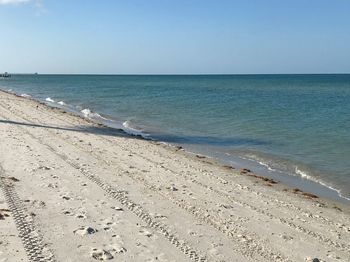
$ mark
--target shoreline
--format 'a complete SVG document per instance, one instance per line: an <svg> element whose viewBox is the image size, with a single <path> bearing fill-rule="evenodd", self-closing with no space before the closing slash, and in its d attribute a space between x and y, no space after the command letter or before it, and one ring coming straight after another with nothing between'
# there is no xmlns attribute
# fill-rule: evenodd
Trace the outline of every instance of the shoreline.
<svg viewBox="0 0 350 262"><path fill-rule="evenodd" d="M48 97L44 101L27 94L18 94L12 91L12 89L6 90L0 87L0 91L33 100L39 103L47 106L51 108L58 108L66 112L90 121L104 125L107 127L123 131L128 135L142 138L143 139L151 141L161 142L172 147L176 147L180 146L189 153L196 155L197 154L203 154L208 158L212 158L219 162L222 165L231 165L240 169L254 169L261 176L276 180L281 183L290 188L295 188L302 191L306 191L328 200L347 205L350 205L350 199L342 195L340 190L331 185L308 174L297 175L291 174L285 171L277 170L271 172L270 168L257 160L250 159L237 155L232 155L227 158L221 152L221 155L215 155L214 152L205 151L204 148L196 148L179 143L162 141L152 137L152 135L144 133L141 131L125 125L124 124L129 121L119 123L110 116L103 116L96 112L92 111L88 108L84 109L82 108L78 109L73 106L75 105L66 105L63 101L57 102Z"/></svg>
<svg viewBox="0 0 350 262"><path fill-rule="evenodd" d="M1 182L8 191L16 191L19 201L11 206L20 206L24 213L28 213L33 226L45 245L39 248L45 257L53 257L60 261L94 261L100 258L133 261L144 261L154 259L164 261L185 261L189 260L216 261L301 261L309 257L317 257L325 261L347 261L350 257L348 253L350 238L350 213L349 206L322 198L294 189L250 171L223 165L216 160L159 142L133 137L125 133L35 100L26 98L0 90L0 146L4 149L0 152ZM1 250L0 257L17 259L15 250L22 250L19 238L2 235L0 239L4 244ZM15 223L10 223L15 214L6 199L0 198L0 212L7 214L5 218L7 232L15 232Z"/></svg>

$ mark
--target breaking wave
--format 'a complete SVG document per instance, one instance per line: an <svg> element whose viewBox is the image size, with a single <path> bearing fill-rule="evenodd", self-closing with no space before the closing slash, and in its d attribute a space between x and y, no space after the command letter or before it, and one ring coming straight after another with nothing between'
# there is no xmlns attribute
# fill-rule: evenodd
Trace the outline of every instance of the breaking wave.
<svg viewBox="0 0 350 262"><path fill-rule="evenodd" d="M127 133L131 135L144 137L145 138L149 137L147 136L149 135L145 134L141 128L135 126L131 121L132 120L127 120L121 125L123 126L123 130Z"/></svg>
<svg viewBox="0 0 350 262"><path fill-rule="evenodd" d="M45 99L45 101L53 103L55 102L52 98L48 97Z"/></svg>

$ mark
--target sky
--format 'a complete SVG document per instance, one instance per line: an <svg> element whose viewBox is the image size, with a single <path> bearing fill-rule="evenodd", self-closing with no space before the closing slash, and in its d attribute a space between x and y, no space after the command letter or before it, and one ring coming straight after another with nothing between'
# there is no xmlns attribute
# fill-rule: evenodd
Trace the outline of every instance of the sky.
<svg viewBox="0 0 350 262"><path fill-rule="evenodd" d="M21 0L0 0L0 72L26 73L99 74L226 74L311 73L350 73L350 0L188 0Z"/></svg>

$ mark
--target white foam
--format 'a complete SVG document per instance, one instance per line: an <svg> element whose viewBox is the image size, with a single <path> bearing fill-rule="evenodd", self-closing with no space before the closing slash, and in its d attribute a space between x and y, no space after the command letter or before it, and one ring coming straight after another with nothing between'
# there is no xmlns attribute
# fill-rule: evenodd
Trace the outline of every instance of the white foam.
<svg viewBox="0 0 350 262"><path fill-rule="evenodd" d="M81 113L85 116L83 117L91 117L92 113L93 112L89 109L87 108L82 110L81 109Z"/></svg>
<svg viewBox="0 0 350 262"><path fill-rule="evenodd" d="M267 163L262 161L261 158L258 157L254 155L250 155L247 157L241 156L239 157L245 160L253 161L258 163L262 166L263 166L269 170L270 171L277 171L277 170L273 168Z"/></svg>
<svg viewBox="0 0 350 262"><path fill-rule="evenodd" d="M29 95L24 93L19 96L27 98L32 97Z"/></svg>
<svg viewBox="0 0 350 262"><path fill-rule="evenodd" d="M337 193L339 197L350 201L350 198L346 197L342 195L340 190L335 188L334 187L312 175L308 174L308 172L302 169L295 165L294 171L293 173L293 169L286 171L289 169L275 169L271 167L268 163L262 161L258 158L253 156L248 157L240 156L239 157L245 160L255 161L259 163L261 165L265 167L269 170L275 172L286 172L294 176L298 176L302 179L305 179L311 181L328 188L333 191Z"/></svg>
<svg viewBox="0 0 350 262"><path fill-rule="evenodd" d="M272 171L276 171L278 170L274 169L267 164L267 163L260 161L258 161L259 164L267 168L268 170Z"/></svg>
<svg viewBox="0 0 350 262"><path fill-rule="evenodd" d="M306 172L299 169L297 165L295 168L295 173L299 175L303 178L310 180L314 180L315 179L306 173Z"/></svg>
<svg viewBox="0 0 350 262"><path fill-rule="evenodd" d="M94 112L93 112L88 108L84 109L80 111L82 113L84 117L89 118L99 118L106 119L104 118L99 114Z"/></svg>
<svg viewBox="0 0 350 262"><path fill-rule="evenodd" d="M53 103L55 102L52 98L48 97L45 99L45 101Z"/></svg>
<svg viewBox="0 0 350 262"><path fill-rule="evenodd" d="M123 122L124 131L128 133L129 134L137 136L144 136L144 133L143 135L142 130L135 129L133 126L132 128L131 121L127 120L128 121Z"/></svg>
<svg viewBox="0 0 350 262"><path fill-rule="evenodd" d="M295 173L300 176L304 179L306 179L317 183L332 190L337 192L338 196L342 198L350 201L350 198L348 198L342 195L340 190L333 187L326 183L321 180L318 179L313 176L308 175L307 172L304 171L298 168L298 166L296 166L295 169Z"/></svg>
<svg viewBox="0 0 350 262"><path fill-rule="evenodd" d="M64 106L62 105L66 105L66 103L62 101L59 101L58 104Z"/></svg>

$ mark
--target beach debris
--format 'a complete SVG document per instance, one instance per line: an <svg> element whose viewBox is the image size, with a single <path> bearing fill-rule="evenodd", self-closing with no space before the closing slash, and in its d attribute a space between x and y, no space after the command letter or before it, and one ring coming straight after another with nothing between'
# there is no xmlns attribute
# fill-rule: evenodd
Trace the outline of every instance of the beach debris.
<svg viewBox="0 0 350 262"><path fill-rule="evenodd" d="M113 259L113 258L112 254L108 251L103 249L97 250L99 249L93 249L91 253L91 257L97 260L101 261Z"/></svg>
<svg viewBox="0 0 350 262"><path fill-rule="evenodd" d="M333 208L337 210L342 212L342 209L337 206L334 205Z"/></svg>
<svg viewBox="0 0 350 262"><path fill-rule="evenodd" d="M307 262L320 262L322 261L317 258L308 257L304 260Z"/></svg>
<svg viewBox="0 0 350 262"><path fill-rule="evenodd" d="M152 214L154 213L150 213L151 216L157 219L163 219L167 218L167 216L157 213Z"/></svg>
<svg viewBox="0 0 350 262"><path fill-rule="evenodd" d="M240 170L240 173L243 174L251 173L251 170L249 169L244 168Z"/></svg>
<svg viewBox="0 0 350 262"><path fill-rule="evenodd" d="M251 173L251 170L247 169L241 169L240 173L243 174L247 174L245 175L260 179L266 182L267 182L266 186L272 186L272 184L277 184L278 182L270 178L269 178L262 176L257 175L253 173Z"/></svg>
<svg viewBox="0 0 350 262"><path fill-rule="evenodd" d="M113 209L117 211L123 211L123 208L116 206L114 207L110 207Z"/></svg>
<svg viewBox="0 0 350 262"><path fill-rule="evenodd" d="M66 210L65 209L62 213L66 215L72 215L70 211Z"/></svg>
<svg viewBox="0 0 350 262"><path fill-rule="evenodd" d="M206 158L206 157L202 155L198 155L197 153L196 157L200 159L202 159Z"/></svg>
<svg viewBox="0 0 350 262"><path fill-rule="evenodd" d="M170 189L172 191L178 191L178 190L175 186L171 186Z"/></svg>
<svg viewBox="0 0 350 262"><path fill-rule="evenodd" d="M309 198L318 198L318 196L311 193L304 192L301 194Z"/></svg>
<svg viewBox="0 0 350 262"><path fill-rule="evenodd" d="M8 179L14 182L19 182L20 180L14 177L8 177Z"/></svg>
<svg viewBox="0 0 350 262"><path fill-rule="evenodd" d="M66 196L61 197L66 200L70 200L70 197Z"/></svg>
<svg viewBox="0 0 350 262"><path fill-rule="evenodd" d="M292 189L293 193L297 193L296 194L300 192L301 192L303 191L297 188L293 188L295 189Z"/></svg>
<svg viewBox="0 0 350 262"><path fill-rule="evenodd" d="M227 165L222 166L227 169L231 169L229 170L235 169L235 167Z"/></svg>
<svg viewBox="0 0 350 262"><path fill-rule="evenodd" d="M327 206L323 203L319 202L318 201L315 205L318 207L319 207L323 208Z"/></svg>
<svg viewBox="0 0 350 262"><path fill-rule="evenodd" d="M10 180L14 182L19 182L20 180L14 177L5 177L1 176L0 178L2 179L6 179Z"/></svg>
<svg viewBox="0 0 350 262"><path fill-rule="evenodd" d="M305 192L304 192L301 190L297 188L293 188L295 189L292 189L292 192L295 194L301 194L301 195L306 197L310 199L320 198L316 195L311 193Z"/></svg>
<svg viewBox="0 0 350 262"><path fill-rule="evenodd" d="M99 231L98 230L88 226L87 227L83 226L73 231L74 234L77 234L82 236L86 235L90 235L95 233Z"/></svg>

